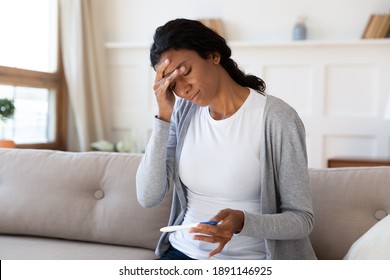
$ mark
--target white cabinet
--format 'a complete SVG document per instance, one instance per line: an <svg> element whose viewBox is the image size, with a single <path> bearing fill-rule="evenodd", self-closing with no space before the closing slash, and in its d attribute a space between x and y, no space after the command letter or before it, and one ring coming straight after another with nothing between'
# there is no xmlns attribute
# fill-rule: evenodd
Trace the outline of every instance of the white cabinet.
<svg viewBox="0 0 390 280"><path fill-rule="evenodd" d="M296 109L305 123L307 134L307 144L310 167L325 167L327 159L333 157L390 157L390 120L384 117L386 104L390 104L390 39L339 42L303 41L271 44L248 42L231 42L232 56L241 68L264 79L267 85L267 93L282 98ZM113 128L117 139L130 136L137 141L139 152L143 150L151 131L153 118L157 111L152 89L154 74L149 61L149 45L121 44L107 43L107 47L110 88L113 102Z"/></svg>

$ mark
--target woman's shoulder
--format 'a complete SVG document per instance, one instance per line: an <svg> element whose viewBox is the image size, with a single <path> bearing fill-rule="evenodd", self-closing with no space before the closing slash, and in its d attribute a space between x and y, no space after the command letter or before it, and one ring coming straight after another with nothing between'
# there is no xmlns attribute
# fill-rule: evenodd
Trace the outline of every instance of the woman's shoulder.
<svg viewBox="0 0 390 280"><path fill-rule="evenodd" d="M178 98L175 105L173 115L174 120L178 123L183 121L195 111L198 106L199 105L197 105L186 100L181 98Z"/></svg>
<svg viewBox="0 0 390 280"><path fill-rule="evenodd" d="M275 96L266 94L267 99L265 109L266 113L269 114L274 114L280 116L280 117L285 116L285 117L293 115L298 115L295 109L289 104L283 100Z"/></svg>
<svg viewBox="0 0 390 280"><path fill-rule="evenodd" d="M280 109L278 108L285 109L294 109L288 103L280 98L277 97L269 94L266 94L267 100L266 106L269 108L276 109Z"/></svg>
<svg viewBox="0 0 390 280"><path fill-rule="evenodd" d="M304 127L303 123L298 113L293 107L283 100L277 97L271 95L267 95L267 100L265 108L264 117L265 124L267 128L273 127L274 129L278 128L283 130L286 126L295 127Z"/></svg>

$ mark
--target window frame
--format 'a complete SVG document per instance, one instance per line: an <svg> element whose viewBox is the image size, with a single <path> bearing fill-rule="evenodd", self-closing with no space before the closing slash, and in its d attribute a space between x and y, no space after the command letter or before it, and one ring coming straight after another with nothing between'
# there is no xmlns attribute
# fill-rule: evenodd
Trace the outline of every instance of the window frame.
<svg viewBox="0 0 390 280"><path fill-rule="evenodd" d="M0 84L15 86L33 87L54 89L56 93L56 129L54 141L46 143L40 143L16 144L16 148L66 150L67 144L67 121L68 113L67 90L64 73L61 53L60 32L58 32L57 68L55 72L44 72L13 67L3 66L0 65ZM60 25L60 21L58 21L58 31Z"/></svg>

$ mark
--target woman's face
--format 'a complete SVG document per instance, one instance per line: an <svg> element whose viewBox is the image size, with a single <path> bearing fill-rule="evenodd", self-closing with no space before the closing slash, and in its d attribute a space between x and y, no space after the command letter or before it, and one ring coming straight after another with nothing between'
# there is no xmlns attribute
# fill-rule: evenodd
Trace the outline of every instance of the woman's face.
<svg viewBox="0 0 390 280"><path fill-rule="evenodd" d="M205 59L201 58L195 51L187 50L168 50L162 54L159 63L168 58L170 62L163 74L164 77L172 73L176 69L181 69L181 74L170 85L173 92L178 96L201 106L206 106L210 104L218 91L219 83L219 73L220 69L219 60L219 55Z"/></svg>

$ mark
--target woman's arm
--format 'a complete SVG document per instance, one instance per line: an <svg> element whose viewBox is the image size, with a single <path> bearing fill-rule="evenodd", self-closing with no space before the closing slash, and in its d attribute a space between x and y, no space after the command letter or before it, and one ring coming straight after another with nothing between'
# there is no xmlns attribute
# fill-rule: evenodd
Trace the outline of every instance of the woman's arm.
<svg viewBox="0 0 390 280"><path fill-rule="evenodd" d="M274 208L275 213L271 213L258 214L246 212L244 224L241 234L269 239L300 239L308 236L312 230L314 225L314 216L312 206L307 159L304 125L295 110L279 99L269 96L271 104L265 119L265 149L261 150L264 152L263 184L267 184L262 187L262 203L268 205L268 209ZM272 203L277 203L271 207Z"/></svg>
<svg viewBox="0 0 390 280"><path fill-rule="evenodd" d="M184 72L184 68L176 69L171 74L164 76L164 72L170 63L169 59L166 59L155 66L156 74L153 88L158 106L159 110L154 123L152 134L137 172L136 178L137 196L139 203L144 207L153 207L158 205L164 198L173 182L174 159L176 146L176 134L174 121L170 121L175 107L175 96L169 86L171 82Z"/></svg>
<svg viewBox="0 0 390 280"><path fill-rule="evenodd" d="M140 204L144 207L148 208L157 206L162 201L166 195L173 182L174 153L176 140L174 125L158 119L155 119L151 137L145 151L145 153L138 168L136 176L136 181L137 197Z"/></svg>

